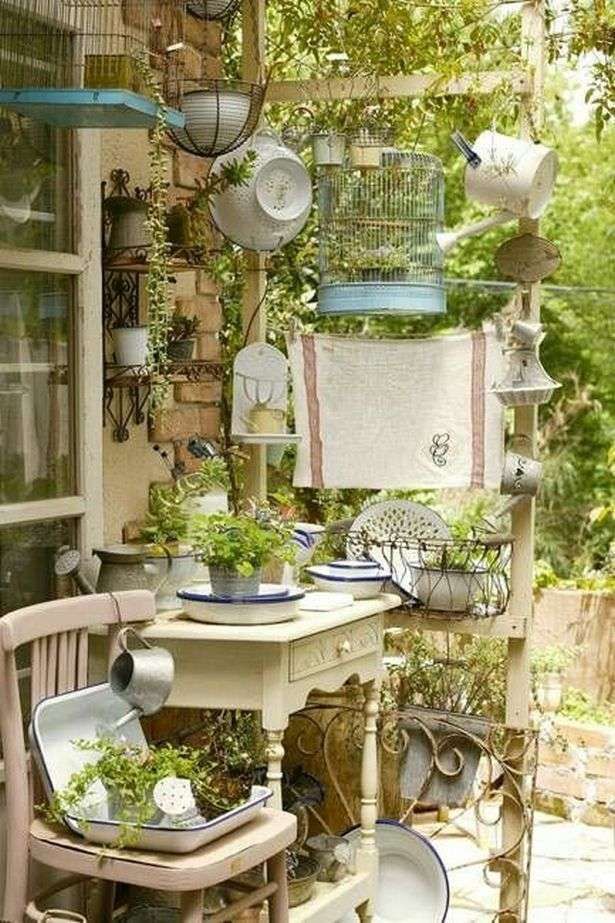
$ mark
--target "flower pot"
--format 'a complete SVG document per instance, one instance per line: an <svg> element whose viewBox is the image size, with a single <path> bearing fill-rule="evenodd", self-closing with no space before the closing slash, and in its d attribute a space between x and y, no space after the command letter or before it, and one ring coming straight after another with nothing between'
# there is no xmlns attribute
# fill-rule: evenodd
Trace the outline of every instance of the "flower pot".
<svg viewBox="0 0 615 923"><path fill-rule="evenodd" d="M289 907L295 907L310 900L314 890L319 870L319 864L314 858L304 857L300 857L297 865L292 874L288 878Z"/></svg>
<svg viewBox="0 0 615 923"><path fill-rule="evenodd" d="M105 207L111 217L111 230L107 247L110 251L125 249L142 249L151 245L151 235L146 225L146 221L148 213L148 205L146 201L132 197L122 196L112 196L105 201Z"/></svg>
<svg viewBox="0 0 615 923"><path fill-rule="evenodd" d="M409 564L414 594L420 601L423 606L431 610L453 612L471 612L476 604L482 601L486 601L488 581L487 568L479 567L471 571L424 567L414 564Z"/></svg>
<svg viewBox="0 0 615 923"><path fill-rule="evenodd" d="M257 568L250 576L239 575L234 569L215 565L209 564L210 580L212 591L215 595L230 598L240 598L257 595L261 584L262 570Z"/></svg>
<svg viewBox="0 0 615 923"><path fill-rule="evenodd" d="M408 743L400 770L400 790L403 798L425 803L458 807L464 806L471 792L478 767L482 750L478 742L486 739L490 722L484 718L472 715L461 715L419 706L407 706L400 711L399 727L407 735ZM429 735L433 735L437 749L436 755Z"/></svg>
<svg viewBox="0 0 615 923"><path fill-rule="evenodd" d="M145 326L137 326L135 327L116 327L111 332L116 363L122 366L135 366L144 367L147 361L149 328Z"/></svg>
<svg viewBox="0 0 615 923"><path fill-rule="evenodd" d="M186 339L184 340L179 340L169 343L167 347L167 354L168 358L178 361L184 361L192 359L195 346L195 339Z"/></svg>
<svg viewBox="0 0 615 923"><path fill-rule="evenodd" d="M312 149L315 166L342 166L344 159L346 144L346 136L336 133L316 133L312 135Z"/></svg>

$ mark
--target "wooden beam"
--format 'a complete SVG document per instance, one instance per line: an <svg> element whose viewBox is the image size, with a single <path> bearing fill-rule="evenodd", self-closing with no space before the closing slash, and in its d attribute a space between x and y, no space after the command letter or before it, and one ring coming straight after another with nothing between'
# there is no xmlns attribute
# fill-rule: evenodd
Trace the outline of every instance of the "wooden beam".
<svg viewBox="0 0 615 923"><path fill-rule="evenodd" d="M71 496L61 498L0 505L0 525L17 525L27 522L43 521L53 519L66 519L84 516L86 509L86 502L83 496Z"/></svg>
<svg viewBox="0 0 615 923"><path fill-rule="evenodd" d="M242 317L244 333L249 328L248 343L263 342L266 338L266 310L263 302L266 286L265 255L247 250L244 256L244 271L245 277L242 298ZM265 0L243 0L242 9L242 76L244 80L255 82L263 81L265 68ZM249 459L246 465L244 492L246 498L266 499L267 493L267 448L263 445L249 446Z"/></svg>
<svg viewBox="0 0 615 923"><path fill-rule="evenodd" d="M487 637L512 638L524 638L526 629L526 619L512 616L507 613L496 617L483 619L444 617L435 616L431 613L420 614L400 609L385 613L385 628L398 628L434 632L447 632L458 634Z"/></svg>
<svg viewBox="0 0 615 923"><path fill-rule="evenodd" d="M465 74L449 80L438 74L415 74L405 75L301 80L270 81L267 91L267 103L291 102L304 103L312 101L326 101L369 98L410 98L422 96L428 93L437 96L455 95L488 94L504 83L510 83L512 92L523 95L531 91L531 82L526 72L519 70L498 72L483 72L475 74Z"/></svg>

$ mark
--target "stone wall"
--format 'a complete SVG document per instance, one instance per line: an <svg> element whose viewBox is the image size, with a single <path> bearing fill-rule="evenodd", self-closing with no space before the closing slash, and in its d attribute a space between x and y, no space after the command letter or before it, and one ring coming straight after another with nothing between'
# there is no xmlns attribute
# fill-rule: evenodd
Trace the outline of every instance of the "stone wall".
<svg viewBox="0 0 615 923"><path fill-rule="evenodd" d="M542 810L573 820L589 824L607 826L614 822L614 814L608 810L611 804L615 811L615 728L584 724L555 717L548 741L541 741L539 752L539 767L537 777L536 806Z"/></svg>
<svg viewBox="0 0 615 923"><path fill-rule="evenodd" d="M561 645L573 648L576 653L573 662L563 676L563 688L574 687L583 690L599 701L615 701L615 596L574 590L545 590L536 595L532 643L536 647Z"/></svg>

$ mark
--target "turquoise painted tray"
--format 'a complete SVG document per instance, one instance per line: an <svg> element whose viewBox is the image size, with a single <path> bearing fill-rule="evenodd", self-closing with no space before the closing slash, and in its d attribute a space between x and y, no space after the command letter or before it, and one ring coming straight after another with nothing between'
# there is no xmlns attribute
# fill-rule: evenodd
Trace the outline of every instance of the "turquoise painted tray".
<svg viewBox="0 0 615 923"><path fill-rule="evenodd" d="M42 121L63 128L121 128L148 129L154 125L158 106L151 99L131 91L118 89L0 89L0 105L36 120ZM181 129L185 123L184 114L174 109L167 109L167 125Z"/></svg>

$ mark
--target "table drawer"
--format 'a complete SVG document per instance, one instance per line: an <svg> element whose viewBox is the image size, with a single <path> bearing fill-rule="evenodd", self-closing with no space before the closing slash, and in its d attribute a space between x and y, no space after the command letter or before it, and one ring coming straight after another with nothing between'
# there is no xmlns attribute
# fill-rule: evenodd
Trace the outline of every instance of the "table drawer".
<svg viewBox="0 0 615 923"><path fill-rule="evenodd" d="M289 679L293 681L315 674L329 667L361 657L368 654L380 651L382 641L381 620L378 616L367 618L353 623L292 642L290 648Z"/></svg>

